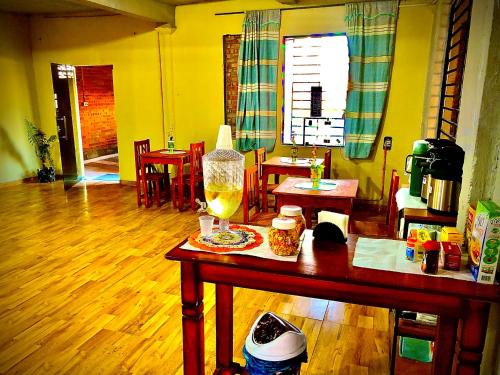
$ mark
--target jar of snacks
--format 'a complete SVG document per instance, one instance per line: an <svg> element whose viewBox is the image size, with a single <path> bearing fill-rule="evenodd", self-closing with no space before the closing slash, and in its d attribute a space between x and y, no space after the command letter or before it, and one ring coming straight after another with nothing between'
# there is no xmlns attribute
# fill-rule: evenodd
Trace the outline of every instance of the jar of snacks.
<svg viewBox="0 0 500 375"><path fill-rule="evenodd" d="M302 213L302 209L300 206L292 205L285 205L281 207L279 217L293 219L295 222L295 228L299 239L306 227L306 221Z"/></svg>
<svg viewBox="0 0 500 375"><path fill-rule="evenodd" d="M438 265L440 249L441 246L439 241L429 240L431 241L427 241L423 244L424 250L424 255L422 260L421 267L422 272L429 274L437 274L438 270Z"/></svg>
<svg viewBox="0 0 500 375"><path fill-rule="evenodd" d="M286 218L274 218L272 221L272 226L269 231L269 242L271 249L276 255L284 256L297 255L299 248L299 238L296 231L296 223L294 219Z"/></svg>

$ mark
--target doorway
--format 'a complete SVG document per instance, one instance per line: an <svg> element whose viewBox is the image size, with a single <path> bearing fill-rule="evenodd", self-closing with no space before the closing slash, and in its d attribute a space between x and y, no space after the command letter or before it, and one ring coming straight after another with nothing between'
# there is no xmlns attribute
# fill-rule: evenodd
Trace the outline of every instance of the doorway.
<svg viewBox="0 0 500 375"><path fill-rule="evenodd" d="M84 178L86 182L97 182L116 183L120 181L119 173L118 150L113 79L113 65L104 65L100 66L75 66L81 136L81 141L84 164Z"/></svg>
<svg viewBox="0 0 500 375"><path fill-rule="evenodd" d="M61 165L64 184L64 189L67 190L79 181L79 168L75 143L75 134L79 134L75 128L72 102L74 102L74 67L70 65L52 63L51 68L56 118L56 123L61 159Z"/></svg>

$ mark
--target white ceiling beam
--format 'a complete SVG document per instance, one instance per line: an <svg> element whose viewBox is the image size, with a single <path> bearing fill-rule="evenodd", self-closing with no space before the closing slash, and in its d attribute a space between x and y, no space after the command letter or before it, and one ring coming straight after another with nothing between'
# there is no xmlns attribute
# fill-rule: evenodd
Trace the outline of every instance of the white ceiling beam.
<svg viewBox="0 0 500 375"><path fill-rule="evenodd" d="M114 12L120 14L164 24L168 24L173 27L175 24L175 8L174 6L150 0L69 0L72 2L88 6L94 8Z"/></svg>

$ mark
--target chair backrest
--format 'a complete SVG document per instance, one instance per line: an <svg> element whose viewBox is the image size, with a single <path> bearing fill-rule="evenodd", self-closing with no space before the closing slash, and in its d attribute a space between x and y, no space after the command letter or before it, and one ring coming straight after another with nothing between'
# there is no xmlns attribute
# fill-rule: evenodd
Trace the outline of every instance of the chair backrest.
<svg viewBox="0 0 500 375"><path fill-rule="evenodd" d="M330 179L331 177L331 149L327 149L324 154L324 178L326 179Z"/></svg>
<svg viewBox="0 0 500 375"><path fill-rule="evenodd" d="M393 169L392 174L388 200L386 219L386 223L388 227L388 233L391 237L395 234L396 228L396 223L398 215L398 211L396 199L396 194L399 188L399 176L397 170Z"/></svg>
<svg viewBox="0 0 500 375"><path fill-rule="evenodd" d="M141 163L140 158L141 154L145 153L150 151L150 140L148 139L144 139L146 140L134 141L135 168L136 166L136 178L139 178L141 174Z"/></svg>
<svg viewBox="0 0 500 375"><path fill-rule="evenodd" d="M205 153L205 144L203 140L202 142L194 143L190 144L190 176L203 176L202 161L202 157Z"/></svg>
<svg viewBox="0 0 500 375"><path fill-rule="evenodd" d="M244 224L248 224L250 221L250 210L255 207L257 214L259 210L259 180L258 169L257 165L253 165L253 166L246 168L244 172L243 202L243 220Z"/></svg>
<svg viewBox="0 0 500 375"><path fill-rule="evenodd" d="M262 163L266 160L267 156L266 147L262 147L254 151L255 159L255 164L257 167L259 180L261 179L262 175Z"/></svg>

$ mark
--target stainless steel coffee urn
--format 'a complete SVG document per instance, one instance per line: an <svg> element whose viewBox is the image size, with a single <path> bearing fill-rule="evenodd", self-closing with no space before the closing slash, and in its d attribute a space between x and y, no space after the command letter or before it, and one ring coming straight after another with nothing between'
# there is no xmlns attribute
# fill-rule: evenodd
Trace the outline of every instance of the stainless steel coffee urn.
<svg viewBox="0 0 500 375"><path fill-rule="evenodd" d="M423 185L422 196L427 195L427 206L429 211L440 214L450 215L454 215L458 213L459 197L461 188L462 174L462 170L464 158L464 152L461 147L449 141L436 144L436 147L429 150L430 161ZM424 185L427 190L425 193L424 189Z"/></svg>
<svg viewBox="0 0 500 375"><path fill-rule="evenodd" d="M461 188L461 181L456 181L444 179L441 179L431 174L428 189L428 201L427 199L428 208L431 212L435 212L441 214L448 214L452 215L457 214L458 210L460 190Z"/></svg>

